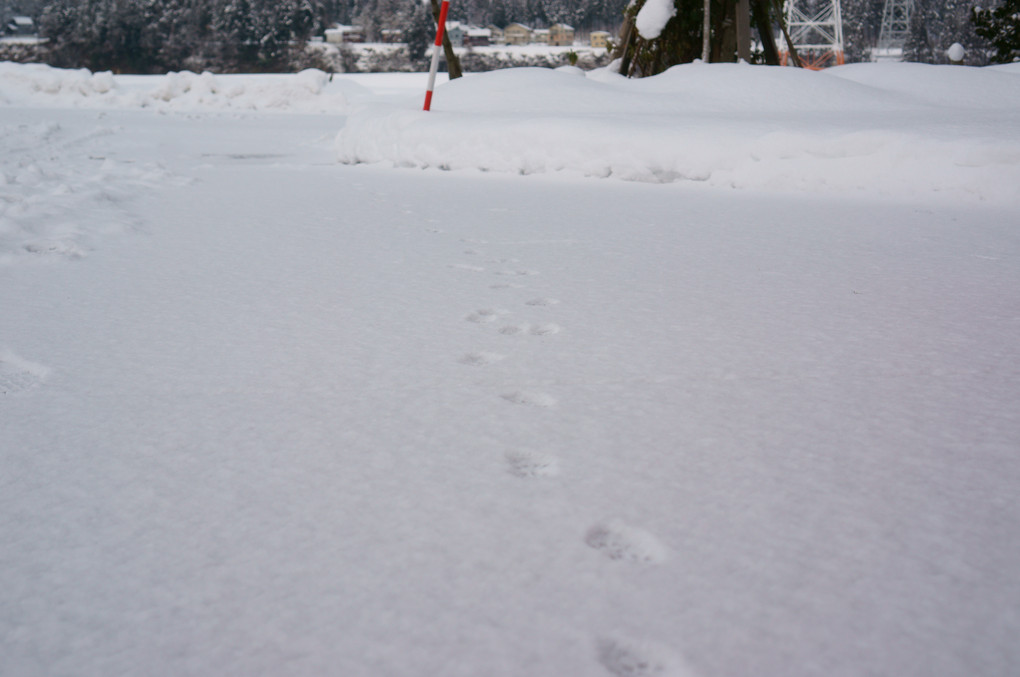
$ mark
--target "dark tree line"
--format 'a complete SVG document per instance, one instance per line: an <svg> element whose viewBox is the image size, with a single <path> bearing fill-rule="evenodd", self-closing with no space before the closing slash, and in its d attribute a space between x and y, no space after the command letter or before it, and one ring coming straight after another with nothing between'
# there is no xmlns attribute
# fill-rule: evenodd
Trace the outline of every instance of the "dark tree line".
<svg viewBox="0 0 1020 677"><path fill-rule="evenodd" d="M990 9L977 7L973 10L972 21L976 28L977 34L990 42L995 51L992 60L998 63L1009 63L1015 61L1020 61L1020 0L1006 0L1001 5Z"/></svg>
<svg viewBox="0 0 1020 677"><path fill-rule="evenodd" d="M307 0L58 0L45 5L39 18L41 33L50 40L51 61L54 65L136 73L150 73L209 67L225 71L266 70L287 70L296 52L318 27L318 18L313 2Z"/></svg>
<svg viewBox="0 0 1020 677"><path fill-rule="evenodd" d="M904 60L923 63L948 63L947 50L955 43L960 43L966 50L965 64L982 65L989 63L990 44L976 32L971 16L974 0L915 0L914 12L911 17L910 36L904 50Z"/></svg>
<svg viewBox="0 0 1020 677"><path fill-rule="evenodd" d="M433 30L427 4L417 0L5 0L4 5L35 17L44 37L49 38L49 59L54 65L139 73L208 69L224 72L291 70L310 58L303 44L335 23L361 25L369 40L379 40L384 29L402 29L409 36L411 58L419 60ZM538 26L564 21L582 28L616 29L628 0L466 0L453 2L449 19L484 25L517 22Z"/></svg>
<svg viewBox="0 0 1020 677"><path fill-rule="evenodd" d="M141 73L207 69L220 72L283 71L316 64L305 43L335 23L361 25L370 41L380 39L383 28L403 29L412 63L422 62L435 27L427 1L417 0L0 0L3 10L33 16L49 43L49 62L59 66ZM675 0L676 14L656 40L643 41L631 25L644 0L474 0L453 0L449 18L479 25L505 26L513 21L539 28L560 22L572 24L582 35L591 30L622 30L614 36L618 54L625 60L627 73L649 75L701 56L704 0ZM967 64L985 63L997 53L1000 62L1018 58L1018 0L993 0L991 9L972 10L973 0L916 0L906 59L944 64L946 48L958 41L967 49ZM847 61L865 60L878 37L884 0L842 0ZM782 45L781 0L748 0L757 50L751 60L773 64ZM711 0L710 60L731 61L736 58L734 29L737 0Z"/></svg>

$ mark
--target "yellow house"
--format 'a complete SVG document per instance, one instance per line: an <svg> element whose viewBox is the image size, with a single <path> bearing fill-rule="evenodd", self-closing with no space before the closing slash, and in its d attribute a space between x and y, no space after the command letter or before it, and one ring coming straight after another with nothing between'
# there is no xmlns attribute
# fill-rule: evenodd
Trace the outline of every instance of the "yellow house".
<svg viewBox="0 0 1020 677"><path fill-rule="evenodd" d="M570 46L574 44L575 31L573 27L565 24L558 23L553 25L549 29L549 37L548 41L551 46Z"/></svg>
<svg viewBox="0 0 1020 677"><path fill-rule="evenodd" d="M610 37L610 33L605 31L592 31L590 34L590 46L593 48L608 48L608 41Z"/></svg>
<svg viewBox="0 0 1020 677"><path fill-rule="evenodd" d="M529 44L532 40L532 29L522 24L514 23L507 26L504 30L504 39L507 45L522 45Z"/></svg>

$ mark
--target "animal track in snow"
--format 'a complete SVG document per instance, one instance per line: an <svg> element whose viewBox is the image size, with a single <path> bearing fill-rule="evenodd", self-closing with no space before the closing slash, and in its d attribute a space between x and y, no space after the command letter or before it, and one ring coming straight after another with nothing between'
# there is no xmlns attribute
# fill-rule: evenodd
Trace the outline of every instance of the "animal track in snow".
<svg viewBox="0 0 1020 677"><path fill-rule="evenodd" d="M667 549L655 536L643 530L626 524L621 520L616 519L593 526L587 533L585 540L586 544L604 554L611 559L650 563L660 563L666 559Z"/></svg>
<svg viewBox="0 0 1020 677"><path fill-rule="evenodd" d="M0 396L17 394L34 388L41 384L50 371L48 367L30 362L19 357L9 350L0 350Z"/></svg>
<svg viewBox="0 0 1020 677"><path fill-rule="evenodd" d="M459 363L472 366L483 366L496 363L506 358L503 354L480 351L469 353L461 357Z"/></svg>
<svg viewBox="0 0 1020 677"><path fill-rule="evenodd" d="M525 302L525 305L539 307L544 307L556 305L560 303L560 301L556 299L548 298L535 298Z"/></svg>
<svg viewBox="0 0 1020 677"><path fill-rule="evenodd" d="M506 400L515 404L545 408L553 407L558 402L555 398L547 394L534 392L522 391L503 394L501 397Z"/></svg>
<svg viewBox="0 0 1020 677"><path fill-rule="evenodd" d="M555 334L560 331L560 327L553 323L545 323L532 326L529 331L531 335L541 336Z"/></svg>
<svg viewBox="0 0 1020 677"><path fill-rule="evenodd" d="M502 270L494 272L496 275L505 276L536 276L540 274L538 271L532 270L511 270Z"/></svg>
<svg viewBox="0 0 1020 677"><path fill-rule="evenodd" d="M562 329L554 323L547 323L534 325L526 323L506 325L499 329L499 333L510 336L514 335L527 334L538 336L552 335L557 333Z"/></svg>
<svg viewBox="0 0 1020 677"><path fill-rule="evenodd" d="M604 638L599 640L597 646L599 662L612 674L618 677L692 677L693 674L682 661L675 656L672 651L660 645L645 641L616 638Z"/></svg>
<svg viewBox="0 0 1020 677"><path fill-rule="evenodd" d="M480 324L490 323L496 321L500 315L504 314L508 311L489 309L480 309L467 315L465 319L470 322Z"/></svg>
<svg viewBox="0 0 1020 677"><path fill-rule="evenodd" d="M505 456L510 472L514 475L522 478L543 477L559 475L559 466L557 458L548 454L531 450L514 450L506 452Z"/></svg>

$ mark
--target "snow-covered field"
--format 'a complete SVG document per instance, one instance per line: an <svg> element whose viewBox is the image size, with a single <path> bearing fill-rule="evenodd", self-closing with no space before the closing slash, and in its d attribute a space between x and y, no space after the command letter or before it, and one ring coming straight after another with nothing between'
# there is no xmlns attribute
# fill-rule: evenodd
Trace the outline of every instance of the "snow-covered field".
<svg viewBox="0 0 1020 677"><path fill-rule="evenodd" d="M420 113L425 75L125 77L0 63L0 674L7 675L692 676L1002 676L1020 669L1020 69L861 65L820 73L695 63L643 82L572 71L517 70L473 76L438 87L432 114Z"/></svg>

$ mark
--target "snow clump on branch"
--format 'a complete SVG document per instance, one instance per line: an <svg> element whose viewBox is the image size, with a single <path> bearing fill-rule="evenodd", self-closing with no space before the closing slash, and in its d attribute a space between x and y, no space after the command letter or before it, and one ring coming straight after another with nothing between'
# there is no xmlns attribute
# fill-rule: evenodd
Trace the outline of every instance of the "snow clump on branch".
<svg viewBox="0 0 1020 677"><path fill-rule="evenodd" d="M635 22L639 34L646 40L653 40L659 37L669 20L676 15L676 8L673 0L648 0L638 13Z"/></svg>

